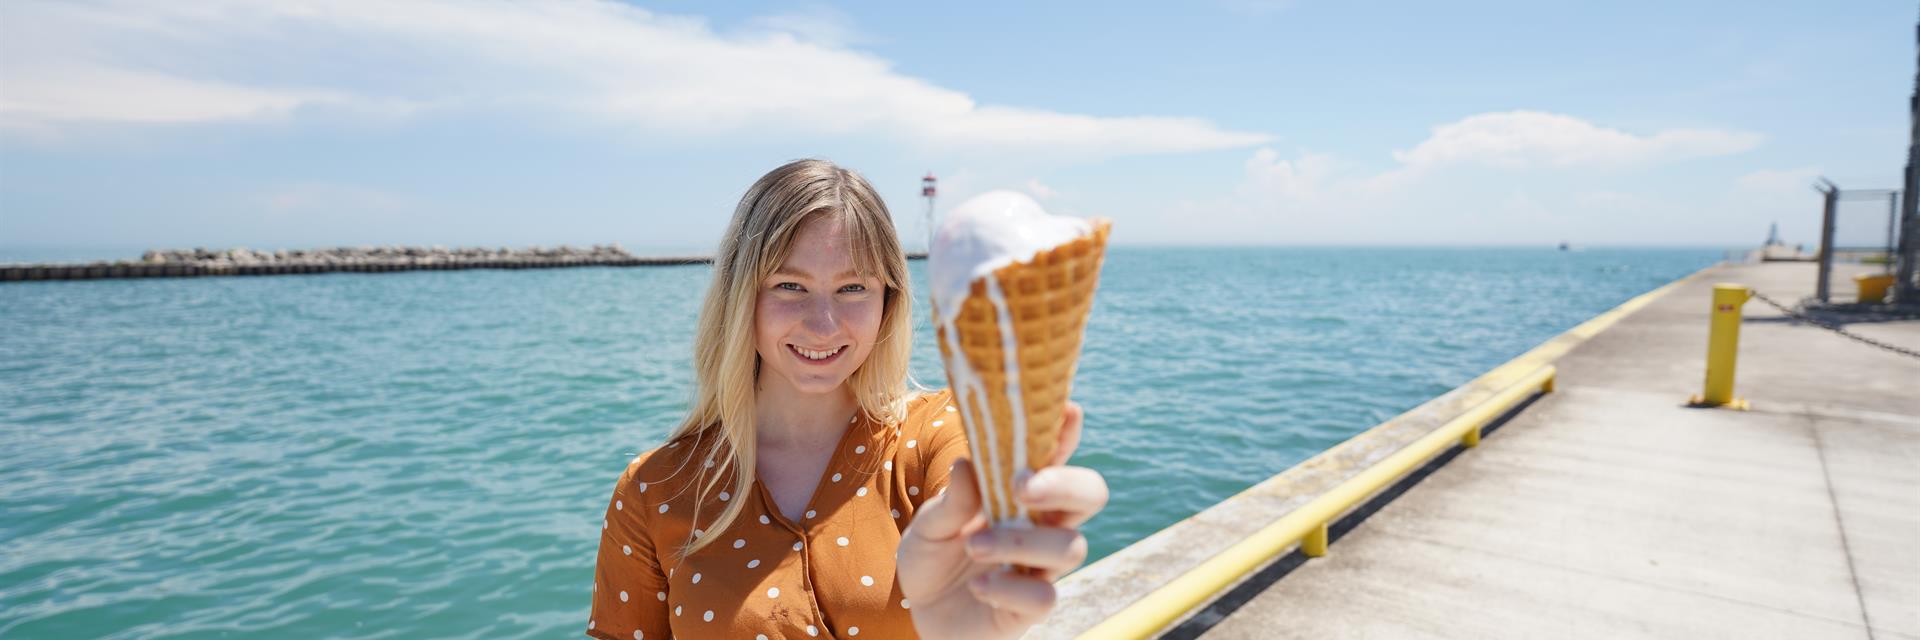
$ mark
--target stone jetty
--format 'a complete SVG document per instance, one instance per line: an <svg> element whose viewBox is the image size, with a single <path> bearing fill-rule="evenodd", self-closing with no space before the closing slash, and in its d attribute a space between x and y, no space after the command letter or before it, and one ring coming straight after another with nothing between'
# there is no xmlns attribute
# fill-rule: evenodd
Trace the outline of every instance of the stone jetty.
<svg viewBox="0 0 1920 640"><path fill-rule="evenodd" d="M137 260L55 264L0 264L0 281L68 280L122 278L281 275L343 272L368 273L432 270L489 269L534 269L597 266L613 267L700 264L712 261L708 256L637 257L615 244L581 248L568 246L515 248L372 246L264 251L241 248L225 249L148 250Z"/></svg>
<svg viewBox="0 0 1920 640"><path fill-rule="evenodd" d="M365 246L361 247L262 251L242 247L229 249L149 250L136 260L54 264L0 264L0 282L170 277L243 276L331 273L337 272L374 273L431 270L498 269L538 269L572 267L618 267L710 264L712 256L637 256L614 244L582 248L569 246L521 248ZM909 253L908 259L924 259L925 253Z"/></svg>

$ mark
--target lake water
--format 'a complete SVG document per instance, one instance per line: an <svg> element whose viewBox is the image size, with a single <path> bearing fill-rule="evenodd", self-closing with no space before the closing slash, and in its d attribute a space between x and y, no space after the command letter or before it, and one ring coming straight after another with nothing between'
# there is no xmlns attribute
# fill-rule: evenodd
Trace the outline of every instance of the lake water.
<svg viewBox="0 0 1920 640"><path fill-rule="evenodd" d="M612 482L633 455L658 443L686 408L693 324L707 266L24 283L0 284L0 635L7 638L292 637L576 637L584 623L602 510ZM1103 471L1115 495L1107 510L1085 527L1095 557L1104 556L1476 376L1597 313L1720 259L1718 249L1605 250L1330 248L1190 249L1116 248L1109 254L1073 396L1087 408L1086 435L1074 463ZM915 376L932 387L943 384L923 295L918 295Z"/></svg>

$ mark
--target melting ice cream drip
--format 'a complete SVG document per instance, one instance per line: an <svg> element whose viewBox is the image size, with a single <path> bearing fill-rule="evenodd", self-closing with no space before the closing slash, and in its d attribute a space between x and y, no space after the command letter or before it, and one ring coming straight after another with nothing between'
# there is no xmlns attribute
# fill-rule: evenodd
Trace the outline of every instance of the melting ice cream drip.
<svg viewBox="0 0 1920 640"><path fill-rule="evenodd" d="M1026 413L1021 393L1020 372L1018 357L1018 338L1014 331L1011 312L997 278L989 274L986 281L988 297L993 303L998 318L1005 365L1005 395L1011 408L1013 435L1011 439L1012 449L1013 474L1021 474L1031 468L1027 456L1027 434ZM1026 522L1026 508L1013 498L1015 486L1002 486L1003 493L1008 499L1005 505L1014 507L1013 516L1016 522ZM1003 481L1011 483L1014 476L994 474Z"/></svg>
<svg viewBox="0 0 1920 640"><path fill-rule="evenodd" d="M950 382L968 439L982 459L975 461L975 480L990 522L996 526L1009 524L1005 507L1011 499L1011 491L1001 483L999 469L1003 455L999 450L997 439L993 437L997 431L987 387L959 343L957 325L950 319L942 322L942 338L954 361L950 369Z"/></svg>

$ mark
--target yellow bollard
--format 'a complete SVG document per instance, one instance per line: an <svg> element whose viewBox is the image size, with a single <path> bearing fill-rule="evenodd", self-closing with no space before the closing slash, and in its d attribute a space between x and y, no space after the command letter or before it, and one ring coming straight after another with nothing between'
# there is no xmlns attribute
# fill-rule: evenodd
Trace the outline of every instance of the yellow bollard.
<svg viewBox="0 0 1920 640"><path fill-rule="evenodd" d="M1727 406L1745 411L1750 405L1746 400L1733 397L1736 359L1742 314L1741 308L1752 296L1752 291L1745 286L1721 283L1714 286L1704 394L1692 396L1689 404L1702 407Z"/></svg>
<svg viewBox="0 0 1920 640"><path fill-rule="evenodd" d="M1300 550L1306 557L1324 557L1327 553L1329 542L1329 527L1327 523L1321 523L1310 531L1300 542Z"/></svg>
<svg viewBox="0 0 1920 640"><path fill-rule="evenodd" d="M1895 277L1890 274L1877 274L1875 275L1858 275L1853 277L1858 291L1856 301L1863 303L1869 302L1878 303L1884 302L1888 290L1895 282Z"/></svg>

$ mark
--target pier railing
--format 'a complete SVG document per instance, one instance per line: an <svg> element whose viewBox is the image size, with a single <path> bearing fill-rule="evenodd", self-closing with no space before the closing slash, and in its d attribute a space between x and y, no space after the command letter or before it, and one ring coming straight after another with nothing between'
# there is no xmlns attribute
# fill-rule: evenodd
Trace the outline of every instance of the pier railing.
<svg viewBox="0 0 1920 640"><path fill-rule="evenodd" d="M1078 636L1085 639L1148 638L1200 606L1297 543L1307 557L1325 557L1329 546L1329 526L1333 521L1455 444L1470 448L1479 445L1482 427L1537 393L1552 392L1556 368L1548 364L1434 431L1270 524Z"/></svg>
<svg viewBox="0 0 1920 640"><path fill-rule="evenodd" d="M1704 269L1632 299L1569 330L1470 381L1055 582L1059 599L1053 614L1030 634L1036 637L1137 638L1167 633L1184 638L1210 624L1216 606L1233 606L1229 594L1260 587L1249 576L1273 566L1295 546L1308 558L1327 553L1330 524L1368 507L1370 499L1390 500L1398 483L1458 444L1468 448L1478 445L1482 429L1502 415L1519 409L1531 396L1554 388L1556 359L1701 273Z"/></svg>

